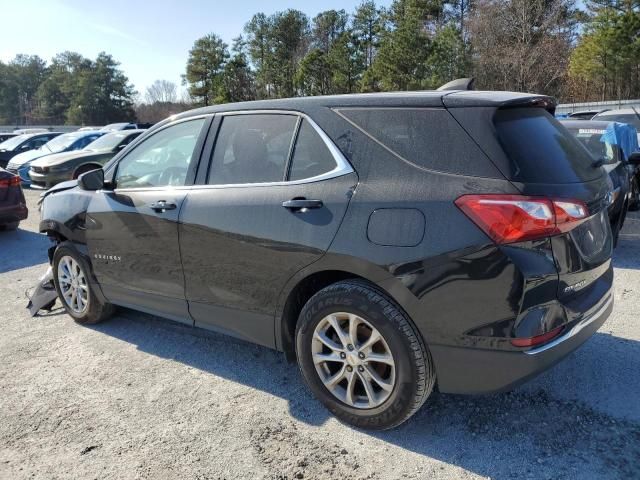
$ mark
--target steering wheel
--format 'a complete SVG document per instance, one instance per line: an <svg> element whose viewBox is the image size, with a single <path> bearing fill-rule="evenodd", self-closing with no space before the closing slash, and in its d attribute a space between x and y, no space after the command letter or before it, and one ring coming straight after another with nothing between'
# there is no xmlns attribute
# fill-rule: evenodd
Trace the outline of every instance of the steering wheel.
<svg viewBox="0 0 640 480"><path fill-rule="evenodd" d="M187 172L187 168L183 167L168 167L161 173L158 179L159 185L179 186L183 184L186 177Z"/></svg>

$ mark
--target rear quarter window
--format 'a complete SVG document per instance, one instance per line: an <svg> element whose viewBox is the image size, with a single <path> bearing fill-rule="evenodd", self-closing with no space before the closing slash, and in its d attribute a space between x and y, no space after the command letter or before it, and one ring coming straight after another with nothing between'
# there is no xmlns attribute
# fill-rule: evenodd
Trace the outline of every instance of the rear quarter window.
<svg viewBox="0 0 640 480"><path fill-rule="evenodd" d="M372 108L346 108L336 109L336 112L361 131L399 158L420 168L440 172L483 177L502 178L501 174L446 109L432 108Z"/></svg>
<svg viewBox="0 0 640 480"><path fill-rule="evenodd" d="M587 149L563 126L545 110L540 108L514 108L498 110L493 118L498 140L509 160L510 172L503 172L513 181L536 183L577 183L598 179L602 170L592 167L594 159Z"/></svg>

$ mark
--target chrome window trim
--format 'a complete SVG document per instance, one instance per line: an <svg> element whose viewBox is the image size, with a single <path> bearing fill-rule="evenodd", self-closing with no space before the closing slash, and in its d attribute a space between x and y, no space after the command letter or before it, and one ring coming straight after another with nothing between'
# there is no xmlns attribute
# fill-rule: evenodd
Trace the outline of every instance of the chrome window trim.
<svg viewBox="0 0 640 480"><path fill-rule="evenodd" d="M314 120L305 113L297 111L260 109L262 110L243 110L223 112L216 112L214 116L229 116L259 114L293 115L307 121L318 134L332 155L337 166L332 170L316 176L292 181L283 181L252 183L225 184L209 185L210 184L179 186L165 186L115 189L112 191L119 192L153 191L164 190L196 190L230 188L243 188L298 185L313 183L343 176L354 172L353 168L346 158L329 137L317 124ZM159 131L169 126L188 120L210 116L212 114L208 114L181 119L175 122L170 123L158 130Z"/></svg>

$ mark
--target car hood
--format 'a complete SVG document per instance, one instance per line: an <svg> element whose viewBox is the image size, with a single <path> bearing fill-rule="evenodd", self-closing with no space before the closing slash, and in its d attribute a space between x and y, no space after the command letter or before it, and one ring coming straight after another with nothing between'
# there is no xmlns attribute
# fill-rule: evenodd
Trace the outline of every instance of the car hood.
<svg viewBox="0 0 640 480"><path fill-rule="evenodd" d="M69 152L63 152L54 154L50 154L39 158L37 160L33 161L32 166L43 167L48 167L64 163L70 160L82 157L87 157L91 156L96 155L96 152L88 151L73 151Z"/></svg>
<svg viewBox="0 0 640 480"><path fill-rule="evenodd" d="M39 205L44 199L44 198L54 193L71 189L77 187L77 180L68 180L70 181L65 181L57 184L44 192L40 195L40 199L38 203Z"/></svg>
<svg viewBox="0 0 640 480"><path fill-rule="evenodd" d="M18 154L11 159L10 163L19 166L32 161L36 159L50 154L51 153L45 150L38 149L36 150L32 150Z"/></svg>

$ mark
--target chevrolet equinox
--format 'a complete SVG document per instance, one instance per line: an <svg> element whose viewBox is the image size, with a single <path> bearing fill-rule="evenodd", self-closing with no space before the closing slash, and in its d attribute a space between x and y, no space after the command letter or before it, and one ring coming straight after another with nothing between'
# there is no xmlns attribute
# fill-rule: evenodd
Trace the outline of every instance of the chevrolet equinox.
<svg viewBox="0 0 640 480"><path fill-rule="evenodd" d="M554 364L589 338L603 323L612 310L612 233L606 216L611 187L606 172L553 116L555 104L550 97L502 92L440 91L297 98L222 105L186 112L167 119L133 141L105 166L48 190L44 198L40 227L55 243L49 251L57 293L70 317L85 325L106 319L117 306L129 307L190 325L225 333L281 351L296 361L309 388L335 416L359 428L386 429L399 425L419 409L436 386L443 393L476 394L508 390Z"/></svg>

